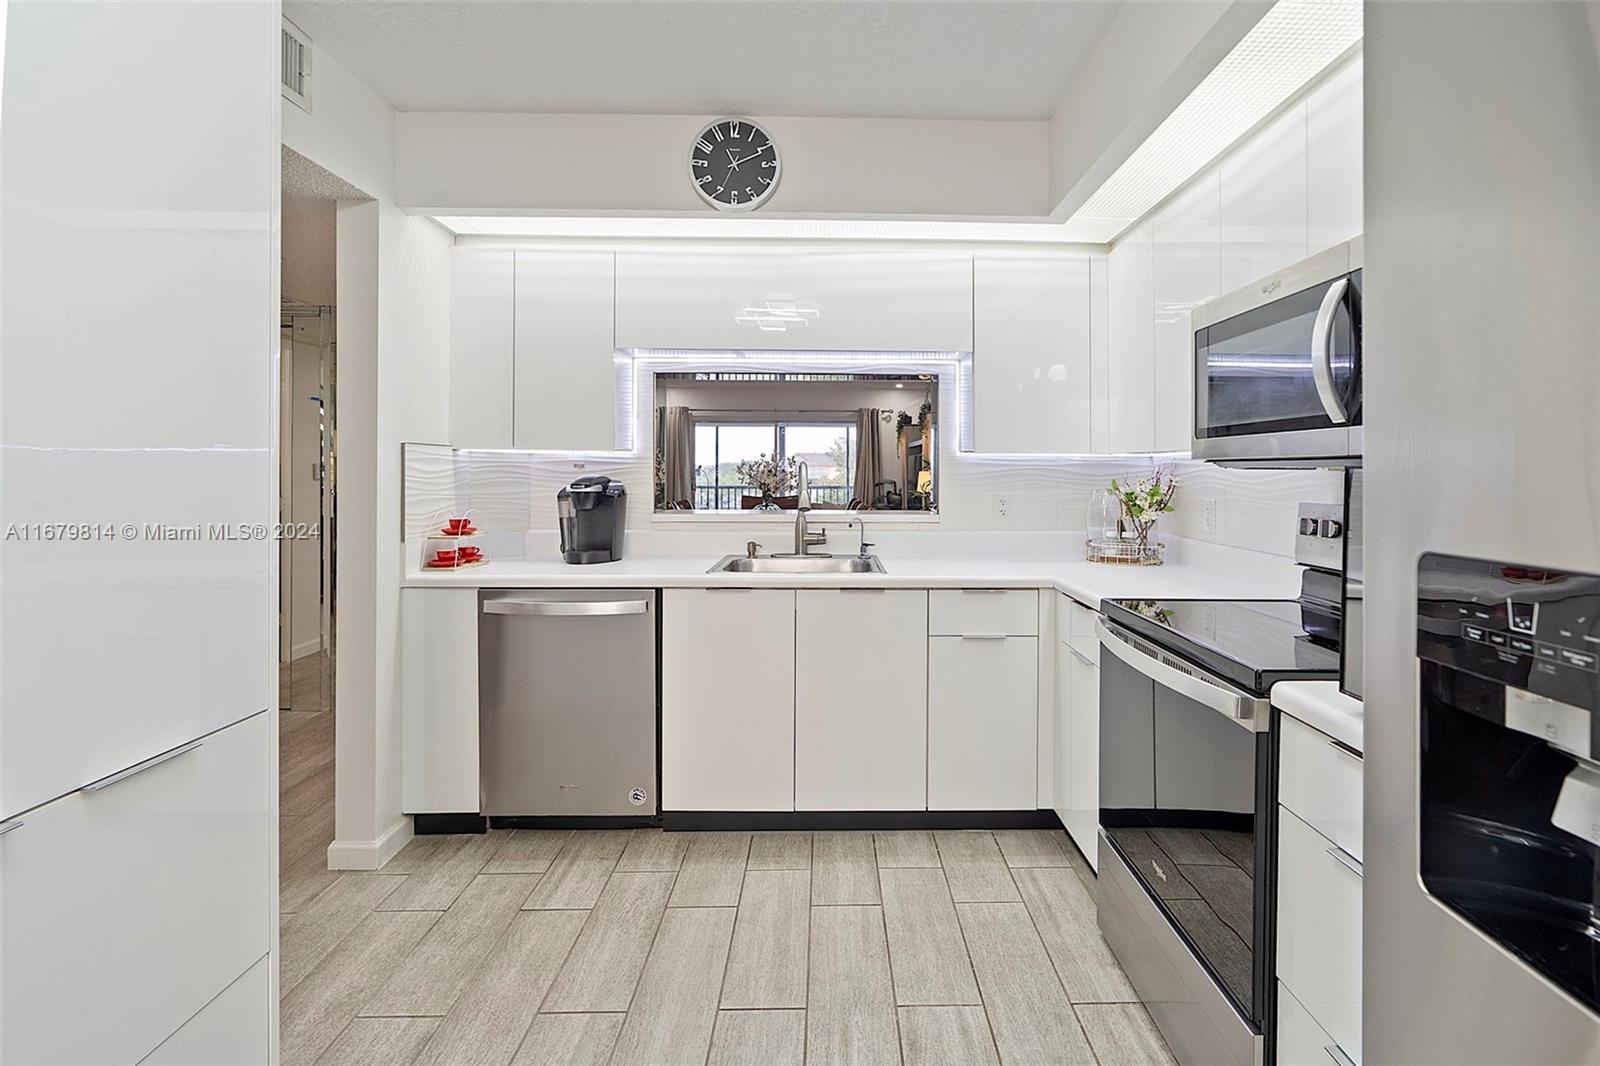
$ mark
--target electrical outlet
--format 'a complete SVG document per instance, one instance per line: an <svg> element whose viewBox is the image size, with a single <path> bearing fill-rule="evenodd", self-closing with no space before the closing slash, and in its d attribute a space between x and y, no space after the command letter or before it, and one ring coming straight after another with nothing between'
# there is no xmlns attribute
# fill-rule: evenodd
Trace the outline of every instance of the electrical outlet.
<svg viewBox="0 0 1600 1066"><path fill-rule="evenodd" d="M994 496L994 503L995 517L1001 519L1005 519L1009 517L1010 511L1010 496L1003 494L998 494Z"/></svg>
<svg viewBox="0 0 1600 1066"><path fill-rule="evenodd" d="M1205 498L1201 501L1202 513L1202 532L1209 536L1216 536L1220 534L1221 524L1221 506L1219 500L1215 498Z"/></svg>

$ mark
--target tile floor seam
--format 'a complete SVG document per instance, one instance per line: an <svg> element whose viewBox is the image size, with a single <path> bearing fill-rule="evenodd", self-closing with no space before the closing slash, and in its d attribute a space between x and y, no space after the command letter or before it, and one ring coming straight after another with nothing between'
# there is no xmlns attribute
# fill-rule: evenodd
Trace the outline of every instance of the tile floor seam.
<svg viewBox="0 0 1600 1066"><path fill-rule="evenodd" d="M900 1009L894 975L891 951L888 935L885 908L882 904L883 898L881 880L881 869L879 869L880 904L878 908L878 917L883 930L885 951L884 961L890 970L891 1012L893 1016L895 1029L896 1066L904 1066L904 1040L900 1024ZM876 863L876 852L874 856Z"/></svg>
<svg viewBox="0 0 1600 1066"><path fill-rule="evenodd" d="M983 1013L985 1025L991 1044L995 1049L996 1062L1001 1061L992 1021L982 985L978 980L976 967L972 959L965 926L960 919L960 912L955 902L943 864L942 853L938 853L936 845L936 852L940 858L940 874L951 902L952 910L956 915L956 925L962 941L963 951L973 978L973 983L978 992L979 1006Z"/></svg>

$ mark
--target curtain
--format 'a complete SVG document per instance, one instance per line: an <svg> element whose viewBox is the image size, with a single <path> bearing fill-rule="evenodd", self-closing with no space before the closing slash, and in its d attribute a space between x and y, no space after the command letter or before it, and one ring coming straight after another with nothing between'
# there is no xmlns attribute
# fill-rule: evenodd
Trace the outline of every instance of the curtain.
<svg viewBox="0 0 1600 1066"><path fill-rule="evenodd" d="M664 499L669 505L687 500L692 504L694 493L693 425L689 409L683 406L668 406L657 408L658 453L662 460Z"/></svg>
<svg viewBox="0 0 1600 1066"><path fill-rule="evenodd" d="M875 483L881 480L880 464L881 446L881 411L875 408L863 408L858 410L857 441L857 457L853 480L853 494L862 500L864 506L870 508L873 501Z"/></svg>

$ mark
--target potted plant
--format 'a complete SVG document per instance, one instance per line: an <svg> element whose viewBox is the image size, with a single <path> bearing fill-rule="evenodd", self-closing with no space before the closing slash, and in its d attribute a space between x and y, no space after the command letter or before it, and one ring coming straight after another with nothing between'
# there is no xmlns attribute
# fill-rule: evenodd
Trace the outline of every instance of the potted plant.
<svg viewBox="0 0 1600 1066"><path fill-rule="evenodd" d="M757 459L740 461L736 466L736 473L742 482L750 485L761 493L762 501L755 510L770 511L779 509L773 501L773 497L787 494L794 486L797 478L797 469L793 459L782 459L775 455L770 457L764 452Z"/></svg>
<svg viewBox="0 0 1600 1066"><path fill-rule="evenodd" d="M1150 475L1124 484L1113 478L1110 483L1110 494L1119 501L1123 518L1132 530L1136 553L1142 558L1148 558L1157 550L1151 547L1150 536L1160 515L1174 511L1172 499L1176 489L1175 477L1170 466L1153 466Z"/></svg>

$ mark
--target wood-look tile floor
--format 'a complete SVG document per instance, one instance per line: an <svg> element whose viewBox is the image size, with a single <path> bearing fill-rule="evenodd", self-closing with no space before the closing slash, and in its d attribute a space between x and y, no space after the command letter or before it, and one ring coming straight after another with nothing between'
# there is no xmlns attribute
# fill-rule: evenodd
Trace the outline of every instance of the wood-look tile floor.
<svg viewBox="0 0 1600 1066"><path fill-rule="evenodd" d="M332 712L282 715L285 811L281 946L281 1038L284 1063L621 1064L714 1066L853 1063L872 1066L1171 1063L1170 1054L1097 931L1090 873L1062 831L663 833L657 830L523 831L416 838L380 872L339 874L322 868L331 833Z"/></svg>

